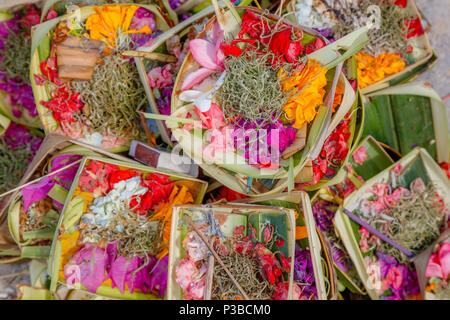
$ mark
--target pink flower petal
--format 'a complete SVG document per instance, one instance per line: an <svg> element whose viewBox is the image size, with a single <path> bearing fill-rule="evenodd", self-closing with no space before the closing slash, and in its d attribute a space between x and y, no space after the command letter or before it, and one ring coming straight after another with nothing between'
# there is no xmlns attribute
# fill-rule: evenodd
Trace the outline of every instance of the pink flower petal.
<svg viewBox="0 0 450 320"><path fill-rule="evenodd" d="M224 52L223 51L219 49L217 52L216 57L216 63L219 67L223 65L225 58Z"/></svg>
<svg viewBox="0 0 450 320"><path fill-rule="evenodd" d="M221 28L219 23L217 22L216 22L211 30L208 34L211 41L216 44L216 47L219 47L224 35L223 31Z"/></svg>
<svg viewBox="0 0 450 320"><path fill-rule="evenodd" d="M41 75L34 74L34 79L37 85L40 86L47 82L47 79Z"/></svg>
<svg viewBox="0 0 450 320"><path fill-rule="evenodd" d="M430 257L426 270L425 276L429 278L430 277L437 277L442 279L443 277L441 266L439 264L438 257L436 253L433 253Z"/></svg>
<svg viewBox="0 0 450 320"><path fill-rule="evenodd" d="M397 164L392 170L394 173L399 174L400 174L401 170L402 170L402 166L401 164Z"/></svg>
<svg viewBox="0 0 450 320"><path fill-rule="evenodd" d="M206 40L202 39L193 39L189 44L191 52L196 62L200 64L201 66L211 70L217 71L220 67L216 64L217 58L217 51L214 45Z"/></svg>
<svg viewBox="0 0 450 320"><path fill-rule="evenodd" d="M102 248L94 246L88 243L82 248L70 259L69 264L76 265L79 267L79 274L80 278L79 280L84 287L91 292L95 293L105 278L105 273L107 258L107 256L105 252ZM66 273L73 274L73 269L68 268Z"/></svg>
<svg viewBox="0 0 450 320"><path fill-rule="evenodd" d="M74 284L80 283L81 279L80 269L78 265L68 264L67 263L64 267L64 273L66 281L67 284L71 286L76 285Z"/></svg>
<svg viewBox="0 0 450 320"><path fill-rule="evenodd" d="M22 188L22 195L24 203L24 211L27 212L30 205L38 201L43 199L47 196L49 191L54 187L55 181L50 177L46 177L39 182L30 185Z"/></svg>
<svg viewBox="0 0 450 320"><path fill-rule="evenodd" d="M190 89L194 86L200 83L204 80L211 75L216 72L215 70L211 70L206 68L201 68L191 73L186 76L181 87L182 91Z"/></svg>
<svg viewBox="0 0 450 320"><path fill-rule="evenodd" d="M364 161L369 159L367 155L365 147L362 146L356 150L353 155L353 157L354 161L360 165L362 165Z"/></svg>
<svg viewBox="0 0 450 320"><path fill-rule="evenodd" d="M448 277L450 274L450 243L443 243L440 248L439 253L439 258L444 279L448 279Z"/></svg>

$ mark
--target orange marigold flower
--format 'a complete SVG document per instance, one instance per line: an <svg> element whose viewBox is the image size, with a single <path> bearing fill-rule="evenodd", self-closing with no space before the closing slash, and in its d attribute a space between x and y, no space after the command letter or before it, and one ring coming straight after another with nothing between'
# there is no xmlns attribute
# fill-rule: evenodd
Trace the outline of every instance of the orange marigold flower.
<svg viewBox="0 0 450 320"><path fill-rule="evenodd" d="M357 63L357 67L358 83L361 88L364 88L381 80L385 78L390 75L397 73L403 70L406 65L402 58L399 54L393 53L382 53L374 57L366 53L360 52L355 56Z"/></svg>
<svg viewBox="0 0 450 320"><path fill-rule="evenodd" d="M344 91L341 87L337 86L336 87L335 94L333 103L332 112L335 112L335 108L341 104Z"/></svg>
<svg viewBox="0 0 450 320"><path fill-rule="evenodd" d="M283 107L286 114L287 118L295 120L293 127L298 129L302 127L305 122L310 123L317 114L316 107L322 103L324 98L325 92L324 88L327 84L326 75L327 70L324 68L315 60L310 59L302 70L298 72L294 72L289 78L282 68L278 71L278 76L282 81L282 90L285 92L292 92L287 102Z"/></svg>

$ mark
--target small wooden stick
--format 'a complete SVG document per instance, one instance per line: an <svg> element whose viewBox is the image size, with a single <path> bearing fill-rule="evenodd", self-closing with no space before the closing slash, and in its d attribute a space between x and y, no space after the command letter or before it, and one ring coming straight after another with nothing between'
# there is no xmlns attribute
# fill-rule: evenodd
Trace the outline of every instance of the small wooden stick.
<svg viewBox="0 0 450 320"><path fill-rule="evenodd" d="M211 300L212 289L214 270L214 263L215 261L213 256L209 256L208 263L208 269L206 277L205 297L205 300Z"/></svg>
<svg viewBox="0 0 450 320"><path fill-rule="evenodd" d="M25 187L38 182L47 177L53 175L62 171L72 166L81 162L83 160L81 159L80 159L65 166L55 171L43 176L17 187L6 192L0 195L0 198L12 193Z"/></svg>
<svg viewBox="0 0 450 320"><path fill-rule="evenodd" d="M147 136L148 144L152 147L156 148L156 141L155 137L148 127L145 116L141 113L139 113L142 124L146 135Z"/></svg>
<svg viewBox="0 0 450 320"><path fill-rule="evenodd" d="M177 60L176 56L171 55L153 52L135 51L124 51L120 53L125 56L132 57L141 57L146 59L159 61L161 62L165 62L169 63L178 61Z"/></svg>
<svg viewBox="0 0 450 320"><path fill-rule="evenodd" d="M197 234L199 235L202 240L207 246L212 253L214 257L224 269L227 274L233 282L244 297L247 300L251 300L236 280L229 270L224 264L220 257L219 256L208 241L202 232L200 232L193 222L191 218L187 215L184 215L185 218Z"/></svg>

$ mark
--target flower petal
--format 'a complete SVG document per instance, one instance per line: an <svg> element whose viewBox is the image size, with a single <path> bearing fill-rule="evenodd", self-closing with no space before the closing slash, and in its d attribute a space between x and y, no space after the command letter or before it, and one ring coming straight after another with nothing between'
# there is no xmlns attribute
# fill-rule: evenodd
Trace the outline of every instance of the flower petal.
<svg viewBox="0 0 450 320"><path fill-rule="evenodd" d="M206 40L202 39L195 39L189 42L190 49L194 58L196 62L200 64L201 66L211 70L218 70L219 66L216 64L217 58L217 51L214 45Z"/></svg>
<svg viewBox="0 0 450 320"><path fill-rule="evenodd" d="M443 243L440 248L439 253L439 258L444 279L448 279L448 277L450 274L450 243Z"/></svg>

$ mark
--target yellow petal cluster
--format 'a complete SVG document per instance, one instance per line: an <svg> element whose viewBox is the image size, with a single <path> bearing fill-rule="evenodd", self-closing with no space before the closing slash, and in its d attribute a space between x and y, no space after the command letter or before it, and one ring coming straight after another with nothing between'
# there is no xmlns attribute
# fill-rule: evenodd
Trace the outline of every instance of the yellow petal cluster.
<svg viewBox="0 0 450 320"><path fill-rule="evenodd" d="M184 204L193 203L194 199L186 186L182 185L175 185L169 197L168 202L163 203L155 210L155 214L152 216L150 220L159 220L164 223L163 232L163 241L162 252L158 256L158 260L168 254L168 246L170 238L170 234L172 217L173 205L179 205Z"/></svg>
<svg viewBox="0 0 450 320"><path fill-rule="evenodd" d="M287 103L283 107L287 118L295 120L293 127L299 129L306 123L311 122L317 114L316 107L322 103L324 98L325 92L324 88L327 84L326 75L327 70L324 68L315 60L310 59L302 70L298 72L294 72L288 77L282 68L278 71L278 77L283 80L281 82L283 92L290 92L290 96Z"/></svg>
<svg viewBox="0 0 450 320"><path fill-rule="evenodd" d="M86 21L85 27L88 32L91 39L104 41L109 47L115 47L115 41L117 37L117 31L120 29L124 33L141 33L152 34L148 24L138 30L129 30L133 17L139 6L133 5L127 5L123 6L119 5L105 5L96 7L94 9L96 13L89 16Z"/></svg>
<svg viewBox="0 0 450 320"><path fill-rule="evenodd" d="M403 70L406 65L404 61L399 54L393 53L381 53L375 57L367 53L359 52L355 57L357 62L357 66L358 84L360 88L364 88L381 80L385 78L390 75L397 73Z"/></svg>

